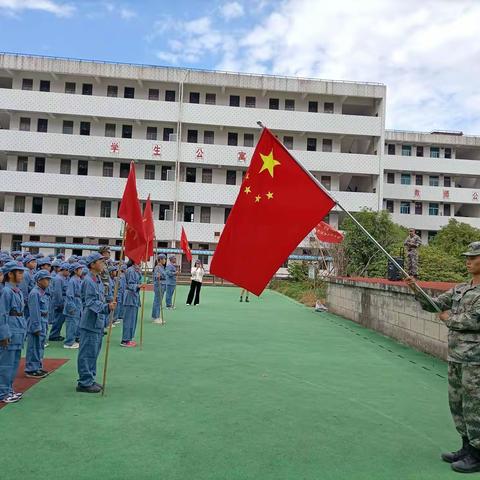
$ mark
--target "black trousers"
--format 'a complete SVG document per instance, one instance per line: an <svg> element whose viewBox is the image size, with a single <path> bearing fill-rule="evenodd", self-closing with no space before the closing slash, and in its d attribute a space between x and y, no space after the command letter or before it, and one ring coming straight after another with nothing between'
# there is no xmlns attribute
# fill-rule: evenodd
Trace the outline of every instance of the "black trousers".
<svg viewBox="0 0 480 480"><path fill-rule="evenodd" d="M200 292L202 284L203 283L193 280L191 282L190 290L187 299L187 304L192 304L192 302L195 296L194 305L196 305L200 303Z"/></svg>

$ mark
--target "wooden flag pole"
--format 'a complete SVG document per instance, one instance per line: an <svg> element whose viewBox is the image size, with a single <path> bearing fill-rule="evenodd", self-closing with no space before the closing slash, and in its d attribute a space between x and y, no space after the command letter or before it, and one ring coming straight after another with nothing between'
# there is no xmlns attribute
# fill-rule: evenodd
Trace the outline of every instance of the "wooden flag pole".
<svg viewBox="0 0 480 480"><path fill-rule="evenodd" d="M145 291L147 280L147 265L148 247L148 243L147 241L146 248L146 252L144 265L143 282L142 299L141 308L141 312L140 335L140 349L143 349L143 342L144 320L144 313L145 295Z"/></svg>
<svg viewBox="0 0 480 480"><path fill-rule="evenodd" d="M107 372L109 353L114 314L114 310L112 310L109 315L109 320L108 331L106 343L103 374L102 385L102 396L104 396L106 390ZM123 231L121 249L120 254L120 258L118 263L117 272L114 289L113 300L115 302L117 301L118 295L120 276L121 269L124 257L124 251L127 226L125 222L123 224Z"/></svg>

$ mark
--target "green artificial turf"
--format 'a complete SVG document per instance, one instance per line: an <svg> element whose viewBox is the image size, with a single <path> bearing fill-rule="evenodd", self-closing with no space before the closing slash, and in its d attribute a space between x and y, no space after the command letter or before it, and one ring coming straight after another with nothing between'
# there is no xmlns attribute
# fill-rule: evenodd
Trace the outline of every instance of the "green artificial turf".
<svg viewBox="0 0 480 480"><path fill-rule="evenodd" d="M144 350L119 347L120 327L113 329L107 396L76 394L76 351L64 350L58 342L47 348L47 356L72 360L28 391L22 401L0 410L0 477L41 480L100 479L232 480L241 479L347 479L390 480L458 478L439 458L440 451L460 445L448 412L445 364L329 313L317 313L270 290L247 304L238 302L239 289L207 286L202 292L202 306L185 307L186 288L179 288L176 311L167 312L167 327L150 324L151 297L148 293ZM101 374L104 354L98 368Z"/></svg>

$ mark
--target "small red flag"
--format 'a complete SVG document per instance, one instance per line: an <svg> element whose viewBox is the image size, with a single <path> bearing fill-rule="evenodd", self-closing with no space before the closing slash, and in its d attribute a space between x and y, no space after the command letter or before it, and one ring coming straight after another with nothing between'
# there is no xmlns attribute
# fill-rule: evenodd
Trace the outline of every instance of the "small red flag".
<svg viewBox="0 0 480 480"><path fill-rule="evenodd" d="M146 242L143 219L137 192L136 183L135 166L133 160L130 165L130 170L122 199L119 207L118 216L123 219L126 223L125 250L125 255L136 263L140 263L145 254Z"/></svg>
<svg viewBox="0 0 480 480"><path fill-rule="evenodd" d="M187 259L190 263L192 260L192 256L187 237L183 226L182 225L181 240L181 247L183 251L187 257Z"/></svg>
<svg viewBox="0 0 480 480"><path fill-rule="evenodd" d="M213 257L210 270L213 274L230 281L257 295L261 294L271 278L289 255L335 205L334 201L315 181L311 176L291 155L269 130L265 128L257 145L240 191L221 236Z"/></svg>
<svg viewBox="0 0 480 480"><path fill-rule="evenodd" d="M315 234L318 239L323 242L330 243L341 243L344 238L343 234L332 227L328 224L322 220L315 228Z"/></svg>
<svg viewBox="0 0 480 480"><path fill-rule="evenodd" d="M146 240L147 244L146 249L146 253L143 259L146 263L153 255L153 244L155 235L153 215L152 207L150 197L149 195L146 202L145 208L143 214L143 220Z"/></svg>

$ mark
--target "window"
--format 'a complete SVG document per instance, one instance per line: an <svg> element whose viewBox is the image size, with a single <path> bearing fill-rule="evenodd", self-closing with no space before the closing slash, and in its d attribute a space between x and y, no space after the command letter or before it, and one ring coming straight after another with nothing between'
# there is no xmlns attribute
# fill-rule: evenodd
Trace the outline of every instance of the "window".
<svg viewBox="0 0 480 480"><path fill-rule="evenodd" d="M433 158L439 158L439 147L430 147L430 157Z"/></svg>
<svg viewBox="0 0 480 480"><path fill-rule="evenodd" d="M41 214L43 209L43 198L41 197L33 197L32 200L32 213L35 214Z"/></svg>
<svg viewBox="0 0 480 480"><path fill-rule="evenodd" d="M204 266L208 264L208 256L206 255L198 255L198 258ZM207 244L199 244L199 250L207 250L209 249L209 245Z"/></svg>
<svg viewBox="0 0 480 480"><path fill-rule="evenodd" d="M91 126L90 122L80 122L80 135L89 136L90 134L90 126Z"/></svg>
<svg viewBox="0 0 480 480"><path fill-rule="evenodd" d="M40 80L40 85L39 90L43 92L50 92L50 81L46 80Z"/></svg>
<svg viewBox="0 0 480 480"><path fill-rule="evenodd" d="M389 155L395 155L396 153L396 145L394 144L388 144L387 148L388 154Z"/></svg>
<svg viewBox="0 0 480 480"><path fill-rule="evenodd" d="M437 203L429 203L429 215L433 216L437 216L439 213L439 204Z"/></svg>
<svg viewBox="0 0 480 480"><path fill-rule="evenodd" d="M145 179L148 180L155 180L155 165L147 164L145 166Z"/></svg>
<svg viewBox="0 0 480 480"><path fill-rule="evenodd" d="M128 163L121 163L120 165L120 169L119 174L120 178L128 178L128 177L130 170L130 164Z"/></svg>
<svg viewBox="0 0 480 480"><path fill-rule="evenodd" d="M401 201L400 206L400 213L403 214L410 214L410 202L405 201Z"/></svg>
<svg viewBox="0 0 480 480"><path fill-rule="evenodd" d="M332 152L333 146L333 144L332 139L323 139L322 142L322 152Z"/></svg>
<svg viewBox="0 0 480 480"><path fill-rule="evenodd" d="M133 129L132 125L122 125L122 138L132 138L132 135Z"/></svg>
<svg viewBox="0 0 480 480"><path fill-rule="evenodd" d="M253 147L254 145L254 134L250 133L244 133L244 146L249 147Z"/></svg>
<svg viewBox="0 0 480 480"><path fill-rule="evenodd" d="M226 173L226 184L229 185L236 185L236 178L237 174L235 170L227 170Z"/></svg>
<svg viewBox="0 0 480 480"><path fill-rule="evenodd" d="M432 241L435 237L438 232L436 231L428 231L428 242Z"/></svg>
<svg viewBox="0 0 480 480"><path fill-rule="evenodd" d="M73 243L79 245L83 244L84 240L82 237L73 237ZM72 255L82 256L83 253L81 249L72 249Z"/></svg>
<svg viewBox="0 0 480 480"><path fill-rule="evenodd" d="M411 156L411 151L412 147L409 145L402 145L401 155L404 156Z"/></svg>
<svg viewBox="0 0 480 480"><path fill-rule="evenodd" d="M88 83L84 83L83 85L82 83L82 95L92 95L93 93L93 85Z"/></svg>
<svg viewBox="0 0 480 480"><path fill-rule="evenodd" d="M332 189L331 188L331 176L321 176L321 182L324 187L328 190Z"/></svg>
<svg viewBox="0 0 480 480"><path fill-rule="evenodd" d="M59 198L58 201L58 209L57 211L58 215L68 215L69 211L69 199L67 198Z"/></svg>
<svg viewBox="0 0 480 480"><path fill-rule="evenodd" d="M170 135L173 135L175 129L166 127L163 130L163 141L170 141Z"/></svg>
<svg viewBox="0 0 480 480"><path fill-rule="evenodd" d="M175 102L175 91L173 90L166 90L165 93L165 101L174 102Z"/></svg>
<svg viewBox="0 0 480 480"><path fill-rule="evenodd" d="M147 127L146 135L146 139L149 140L157 140L157 127Z"/></svg>
<svg viewBox="0 0 480 480"><path fill-rule="evenodd" d="M269 109L279 110L279 99L277 98L270 98L269 101Z"/></svg>
<svg viewBox="0 0 480 480"><path fill-rule="evenodd" d="M133 99L135 96L135 88L133 87L124 87L124 98Z"/></svg>
<svg viewBox="0 0 480 480"><path fill-rule="evenodd" d="M60 174L71 174L71 160L69 159L61 159L60 166Z"/></svg>
<svg viewBox="0 0 480 480"><path fill-rule="evenodd" d="M76 83L74 82L65 82L65 93L70 94L75 94L76 92Z"/></svg>
<svg viewBox="0 0 480 480"><path fill-rule="evenodd" d="M216 94L214 93L206 93L205 102L207 104L211 105L215 105L216 103Z"/></svg>
<svg viewBox="0 0 480 480"><path fill-rule="evenodd" d="M208 168L203 168L202 171L202 183L212 183L212 178L213 172L212 174L212 169Z"/></svg>
<svg viewBox="0 0 480 480"><path fill-rule="evenodd" d="M318 112L318 101L309 101L308 104L308 112L314 113Z"/></svg>
<svg viewBox="0 0 480 480"><path fill-rule="evenodd" d="M418 173L415 177L415 184L418 186L422 186L423 184L423 175L418 175Z"/></svg>
<svg viewBox="0 0 480 480"><path fill-rule="evenodd" d="M194 220L194 206L189 206L185 205L184 208L184 222L193 222Z"/></svg>
<svg viewBox="0 0 480 480"><path fill-rule="evenodd" d="M411 175L406 173L402 173L401 176L401 184L404 185L411 185Z"/></svg>
<svg viewBox="0 0 480 480"><path fill-rule="evenodd" d="M77 175L87 176L88 174L88 161L86 160L78 160Z"/></svg>
<svg viewBox="0 0 480 480"><path fill-rule="evenodd" d="M190 128L187 132L187 142L190 143L198 143L198 131L196 130L190 130Z"/></svg>
<svg viewBox="0 0 480 480"><path fill-rule="evenodd" d="M12 241L11 250L14 251L20 251L22 250L22 246L21 245L23 241L23 239L22 235L12 235Z"/></svg>
<svg viewBox="0 0 480 480"><path fill-rule="evenodd" d="M225 208L224 213L224 223L227 223L228 218L231 212L231 208L230 207L226 207L228 208Z"/></svg>
<svg viewBox="0 0 480 480"><path fill-rule="evenodd" d="M109 123L105 124L105 136L108 137L115 137L116 135L116 125L114 124Z"/></svg>
<svg viewBox="0 0 480 480"><path fill-rule="evenodd" d="M65 120L63 121L62 132L64 134L73 134L74 122L72 121Z"/></svg>
<svg viewBox="0 0 480 480"><path fill-rule="evenodd" d="M114 167L113 162L103 162L103 171L102 173L103 177L113 177L113 175Z"/></svg>
<svg viewBox="0 0 480 480"><path fill-rule="evenodd" d="M393 200L387 200L386 203L386 210L390 213L394 213L394 204Z"/></svg>
<svg viewBox="0 0 480 480"><path fill-rule="evenodd" d="M203 223L210 223L211 215L211 207L202 206L201 209L200 222Z"/></svg>
<svg viewBox="0 0 480 480"><path fill-rule="evenodd" d="M100 217L109 218L111 217L111 201L101 201L100 212Z"/></svg>
<svg viewBox="0 0 480 480"><path fill-rule="evenodd" d="M245 107L250 108L255 108L256 106L256 97L252 96L246 96L245 101Z"/></svg>
<svg viewBox="0 0 480 480"><path fill-rule="evenodd" d="M43 119L39 118L37 122L37 132L46 133L48 129L48 119Z"/></svg>
<svg viewBox="0 0 480 480"><path fill-rule="evenodd" d="M444 204L443 209L443 215L446 216L450 216L451 214L451 205L449 204Z"/></svg>
<svg viewBox="0 0 480 480"><path fill-rule="evenodd" d="M239 107L240 105L240 96L236 95L230 95L230 101L229 105L233 107Z"/></svg>
<svg viewBox="0 0 480 480"><path fill-rule="evenodd" d="M238 133L234 132L228 132L228 145L233 146L239 145L238 144Z"/></svg>
<svg viewBox="0 0 480 480"><path fill-rule="evenodd" d="M200 93L198 92L190 92L189 97L189 101L190 103L194 103L199 104L200 102Z"/></svg>
<svg viewBox="0 0 480 480"><path fill-rule="evenodd" d="M118 86L114 85L108 85L107 88L107 97L118 97Z"/></svg>
<svg viewBox="0 0 480 480"><path fill-rule="evenodd" d="M22 90L33 90L33 79L22 79Z"/></svg>
<svg viewBox="0 0 480 480"><path fill-rule="evenodd" d="M420 202L415 202L415 214L418 215L422 215L423 213L423 204Z"/></svg>
<svg viewBox="0 0 480 480"><path fill-rule="evenodd" d="M169 210L169 205L167 204L160 204L159 207L159 220L167 220L166 215L166 211Z"/></svg>
<svg viewBox="0 0 480 480"><path fill-rule="evenodd" d="M419 157L423 157L424 155L424 147L422 146L417 146L416 149L416 156Z"/></svg>
<svg viewBox="0 0 480 480"><path fill-rule="evenodd" d="M307 151L316 151L317 147L317 139L315 138L307 138Z"/></svg>
<svg viewBox="0 0 480 480"><path fill-rule="evenodd" d="M388 172L387 175L387 183L390 184L394 184L395 182L395 173L393 172Z"/></svg>
<svg viewBox="0 0 480 480"><path fill-rule="evenodd" d="M451 177L449 176L445 176L444 179L444 186L447 187L451 187Z"/></svg>
<svg viewBox="0 0 480 480"><path fill-rule="evenodd" d="M66 237L55 237L55 243L60 244L66 243ZM65 249L63 248L55 248L54 253L55 251L55 255L62 254L60 253L65 254Z"/></svg>
<svg viewBox="0 0 480 480"><path fill-rule="evenodd" d="M283 139L283 143L286 148L291 150L292 148L293 150L293 141L294 141L292 136L284 136Z"/></svg>
<svg viewBox="0 0 480 480"><path fill-rule="evenodd" d="M324 105L324 113L334 114L334 103L330 102L325 102Z"/></svg>
<svg viewBox="0 0 480 480"><path fill-rule="evenodd" d="M449 159L452 158L452 149L450 148L445 148L445 158Z"/></svg>
<svg viewBox="0 0 480 480"><path fill-rule="evenodd" d="M30 118L25 117L21 117L20 119L19 128L20 131L30 131Z"/></svg>
<svg viewBox="0 0 480 480"><path fill-rule="evenodd" d="M15 196L14 199L14 212L19 213L24 213L25 211L25 196Z"/></svg>
<svg viewBox="0 0 480 480"><path fill-rule="evenodd" d="M196 168L194 167L187 167L186 170L186 182L193 183L197 182L196 181Z"/></svg>
<svg viewBox="0 0 480 480"><path fill-rule="evenodd" d="M148 99L151 100L159 100L159 89L154 89L150 88L148 94Z"/></svg>
<svg viewBox="0 0 480 480"><path fill-rule="evenodd" d="M438 176L433 175L429 176L429 186L438 187L439 185L439 176Z"/></svg>
<svg viewBox="0 0 480 480"><path fill-rule="evenodd" d="M166 181L169 179L168 172L172 170L172 167L163 165L161 168L161 179L162 181Z"/></svg>
<svg viewBox="0 0 480 480"><path fill-rule="evenodd" d="M27 172L28 170L28 157L24 156L18 156L17 159L17 171L23 172Z"/></svg>
<svg viewBox="0 0 480 480"><path fill-rule="evenodd" d="M82 199L76 199L75 202L75 216L85 216L86 204L86 200Z"/></svg>
<svg viewBox="0 0 480 480"><path fill-rule="evenodd" d="M290 111L294 111L295 109L295 100L293 99L285 99L284 108L286 110Z"/></svg>
<svg viewBox="0 0 480 480"><path fill-rule="evenodd" d="M214 144L214 131L204 131L204 143L207 144Z"/></svg>
<svg viewBox="0 0 480 480"><path fill-rule="evenodd" d="M45 158L43 157L35 157L34 166L34 172L39 173L45 173Z"/></svg>

